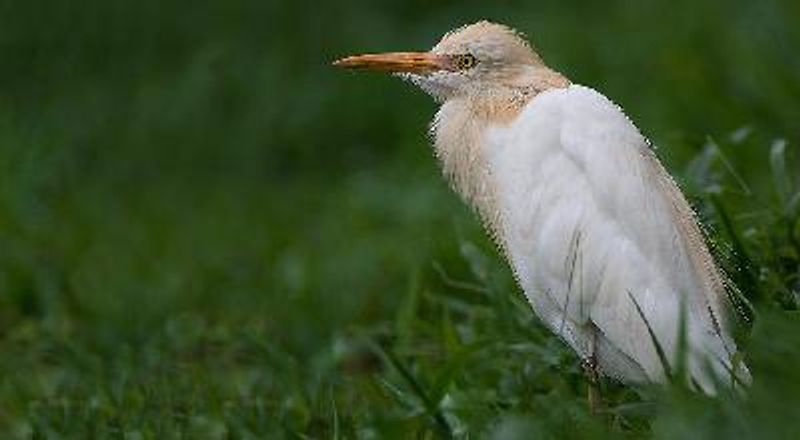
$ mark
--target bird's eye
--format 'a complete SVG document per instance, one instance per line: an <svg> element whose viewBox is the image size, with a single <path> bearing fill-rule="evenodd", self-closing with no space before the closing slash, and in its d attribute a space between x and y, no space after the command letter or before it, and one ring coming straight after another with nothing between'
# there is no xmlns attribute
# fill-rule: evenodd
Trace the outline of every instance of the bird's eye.
<svg viewBox="0 0 800 440"><path fill-rule="evenodd" d="M466 54L462 54L456 55L455 59L455 63L456 67L460 70L466 70L470 69L474 67L478 64L478 59L473 55L468 53Z"/></svg>

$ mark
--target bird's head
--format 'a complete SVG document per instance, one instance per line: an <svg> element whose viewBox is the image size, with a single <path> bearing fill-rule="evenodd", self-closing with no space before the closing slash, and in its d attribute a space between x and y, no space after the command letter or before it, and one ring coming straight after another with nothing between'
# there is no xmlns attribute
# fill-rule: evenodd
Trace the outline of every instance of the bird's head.
<svg viewBox="0 0 800 440"><path fill-rule="evenodd" d="M449 32L428 52L396 52L350 56L333 62L336 67L384 71L394 73L415 83L440 102L456 97L479 93L491 93L499 88L523 86L526 79L545 67L541 59L520 34L506 26L485 21L481 21Z"/></svg>

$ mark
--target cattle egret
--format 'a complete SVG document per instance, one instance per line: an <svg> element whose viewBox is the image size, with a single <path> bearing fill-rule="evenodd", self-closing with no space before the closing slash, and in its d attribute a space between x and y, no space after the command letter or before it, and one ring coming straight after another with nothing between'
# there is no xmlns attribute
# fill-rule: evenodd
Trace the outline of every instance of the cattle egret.
<svg viewBox="0 0 800 440"><path fill-rule="evenodd" d="M475 209L510 264L536 315L580 355L590 381L590 405L597 402L592 385L600 374L628 383L665 382L681 353L692 385L705 393L714 394L720 385L746 384L751 380L744 364L734 361L737 348L732 338L726 280L709 252L691 207L655 155L648 142L618 106L594 89L572 83L565 76L547 67L520 34L505 26L483 21L449 32L429 52L400 52L352 56L333 62L338 67L390 71L416 84L441 104L431 126L437 156L454 189Z"/></svg>

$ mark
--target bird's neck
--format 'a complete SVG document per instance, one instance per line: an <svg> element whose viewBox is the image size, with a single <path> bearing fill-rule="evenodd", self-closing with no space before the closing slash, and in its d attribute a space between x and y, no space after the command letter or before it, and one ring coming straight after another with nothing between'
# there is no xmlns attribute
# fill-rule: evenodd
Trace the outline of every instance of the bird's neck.
<svg viewBox="0 0 800 440"><path fill-rule="evenodd" d="M495 186L487 157L486 131L492 127L500 127L510 124L536 95L548 89L568 87L569 82L565 77L551 70L543 68L522 77L515 78L514 82L492 90L463 96L448 100L442 105L435 117L431 127L436 155L441 164L443 172L449 180L452 186L468 204L476 210L492 233L496 235L500 219L494 191Z"/></svg>

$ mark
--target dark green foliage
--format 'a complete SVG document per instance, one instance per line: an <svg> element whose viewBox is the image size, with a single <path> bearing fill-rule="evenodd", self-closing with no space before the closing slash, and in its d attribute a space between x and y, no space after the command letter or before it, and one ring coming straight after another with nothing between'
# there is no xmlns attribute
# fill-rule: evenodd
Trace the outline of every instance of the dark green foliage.
<svg viewBox="0 0 800 440"><path fill-rule="evenodd" d="M256 1L0 1L0 434L0 438L467 438L789 438L796 436L800 412L800 168L798 157L800 109L800 1L645 1L373 2L350 0L331 3ZM334 71L328 64L333 58L354 52L428 47L447 29L484 17L507 22L532 36L547 62L580 83L594 86L621 104L648 136L695 205L722 264L740 291L730 293L745 321L738 335L755 379L747 398L724 394L713 400L686 392L682 386L631 388L603 382L609 414L590 417L578 359L535 320L505 265L469 211L448 191L431 156L424 130L435 108L428 98L391 78Z"/></svg>

